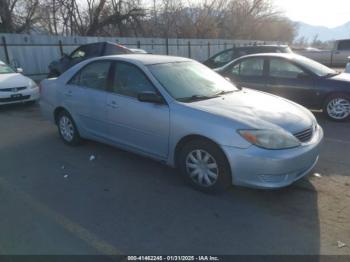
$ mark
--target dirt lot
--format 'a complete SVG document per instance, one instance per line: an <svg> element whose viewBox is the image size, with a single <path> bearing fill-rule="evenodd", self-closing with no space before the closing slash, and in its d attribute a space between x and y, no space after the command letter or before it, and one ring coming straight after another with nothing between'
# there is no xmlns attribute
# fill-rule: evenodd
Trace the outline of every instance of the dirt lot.
<svg viewBox="0 0 350 262"><path fill-rule="evenodd" d="M285 189L272 191L265 191L234 187L226 193L213 196L198 192L187 186L176 171L151 160L101 144L89 141L78 147L65 146L60 140L55 127L41 117L38 107L21 105L0 108L0 254L216 254L350 254L350 123L333 123L316 114L325 131L325 138L319 162L310 176ZM88 161L91 154L96 156L95 161Z"/></svg>

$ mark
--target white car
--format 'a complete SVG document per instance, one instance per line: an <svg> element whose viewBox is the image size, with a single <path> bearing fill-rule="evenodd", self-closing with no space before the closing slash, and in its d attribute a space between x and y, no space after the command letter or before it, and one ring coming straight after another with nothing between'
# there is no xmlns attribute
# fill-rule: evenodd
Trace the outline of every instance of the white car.
<svg viewBox="0 0 350 262"><path fill-rule="evenodd" d="M40 96L39 93L39 89L37 85L34 81L20 73L23 70L19 69L16 71L6 64L0 60L0 105L18 103L30 102L34 102L38 100Z"/></svg>

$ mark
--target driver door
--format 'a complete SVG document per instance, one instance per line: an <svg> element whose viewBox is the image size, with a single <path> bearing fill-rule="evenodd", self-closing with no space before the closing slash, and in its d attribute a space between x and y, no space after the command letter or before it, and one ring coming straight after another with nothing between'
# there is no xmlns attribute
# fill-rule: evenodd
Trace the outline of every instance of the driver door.
<svg viewBox="0 0 350 262"><path fill-rule="evenodd" d="M114 142L122 146L127 147L132 150L152 156L158 159L165 159L168 154L169 126L170 122L169 117L169 108L167 104L157 104L139 101L137 98L138 93L146 91L158 92L152 83L141 69L134 65L126 62L114 62L112 69L112 76L113 80L110 92L107 97L107 112L109 124L109 132L110 136Z"/></svg>
<svg viewBox="0 0 350 262"><path fill-rule="evenodd" d="M267 89L272 93L282 97L286 98L303 105L309 107L316 105L318 100L318 95L319 95L315 86L315 81L313 76L292 62L284 58L270 57L269 59L268 68Z"/></svg>

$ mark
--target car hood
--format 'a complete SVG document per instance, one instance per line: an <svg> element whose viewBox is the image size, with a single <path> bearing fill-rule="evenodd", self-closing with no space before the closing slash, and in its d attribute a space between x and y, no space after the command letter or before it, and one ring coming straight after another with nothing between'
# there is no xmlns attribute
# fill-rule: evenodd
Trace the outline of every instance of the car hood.
<svg viewBox="0 0 350 262"><path fill-rule="evenodd" d="M343 73L336 75L328 79L332 80L346 82L350 83L350 74L348 73Z"/></svg>
<svg viewBox="0 0 350 262"><path fill-rule="evenodd" d="M0 74L0 89L8 88L21 87L27 86L29 85L31 80L27 77L26 77L19 73L11 73L9 74Z"/></svg>
<svg viewBox="0 0 350 262"><path fill-rule="evenodd" d="M305 108L291 101L269 94L244 88L246 89L212 99L204 100L186 104L190 107L227 118L231 119L241 124L242 128L263 129L271 129L282 128L292 133L296 133L311 127L316 121L311 112Z"/></svg>

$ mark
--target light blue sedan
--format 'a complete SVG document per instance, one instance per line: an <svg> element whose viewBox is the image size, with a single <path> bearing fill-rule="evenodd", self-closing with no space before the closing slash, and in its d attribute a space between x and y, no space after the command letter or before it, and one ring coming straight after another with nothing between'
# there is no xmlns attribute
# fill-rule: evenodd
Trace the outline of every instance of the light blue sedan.
<svg viewBox="0 0 350 262"><path fill-rule="evenodd" d="M213 71L193 60L179 57L133 54L95 58L85 61L68 70L58 78L44 80L41 84L41 111L58 126L59 133L64 142L70 145L77 145L82 138L90 139L113 145L160 161L173 167L177 167L189 182L198 189L205 191L220 191L233 184L262 188L276 188L289 185L309 173L318 161L320 143L323 137L323 132L312 113L300 105L276 96L248 89L239 89L230 82Z"/></svg>

